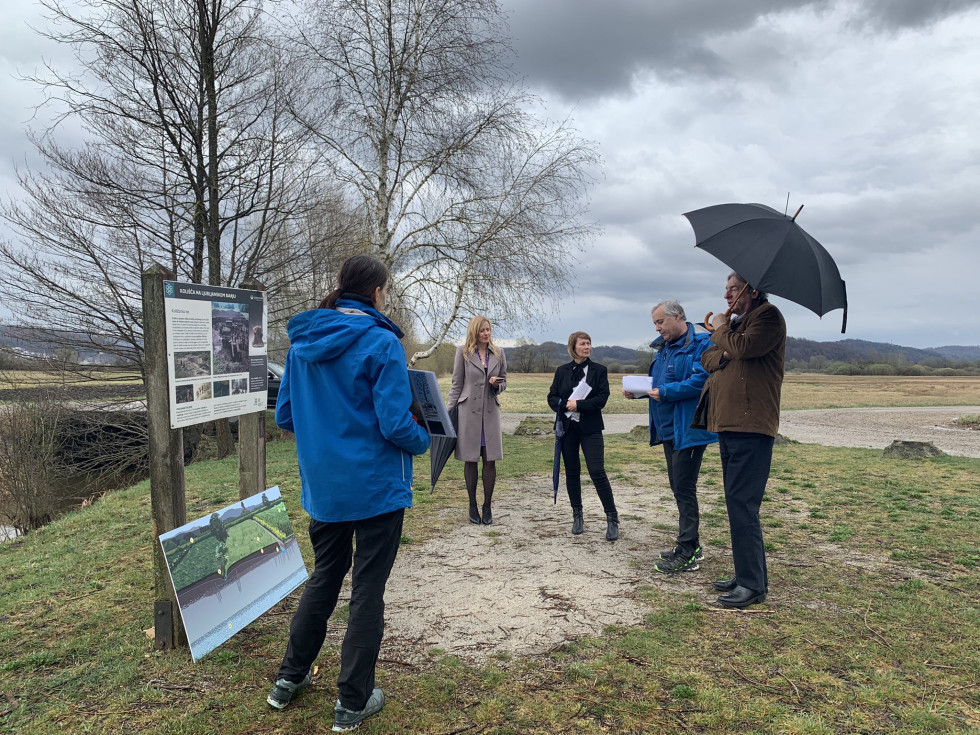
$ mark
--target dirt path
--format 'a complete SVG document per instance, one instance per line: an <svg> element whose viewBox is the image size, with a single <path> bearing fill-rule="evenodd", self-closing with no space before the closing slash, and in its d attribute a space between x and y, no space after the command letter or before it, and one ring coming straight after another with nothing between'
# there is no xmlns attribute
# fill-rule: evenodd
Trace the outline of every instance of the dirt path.
<svg viewBox="0 0 980 735"><path fill-rule="evenodd" d="M553 504L550 477L540 476L499 484L494 504L495 524L487 527L468 524L462 497L458 507L445 510L448 534L424 544L402 547L387 590L387 628L382 660L420 665L441 651L477 663L497 655L524 656L547 651L573 638L600 634L607 624L638 624L650 608L637 597L638 587L651 584L666 592L695 592L709 605L715 598L709 582L731 571L729 549L709 548L700 570L669 578L651 571L660 550L671 547L674 535L657 527L672 528L677 514L665 475L653 474L632 487L613 482L621 520L621 539L614 544L604 541L605 520L590 484L584 487L586 532L577 538L570 535L570 512L561 493L557 507ZM791 439L835 445L885 447L894 439L930 440L947 453L980 457L980 433L948 428L955 416L980 414L980 406L919 409L863 409L784 412L780 431ZM608 431L625 432L646 419L641 416L605 416ZM701 492L703 503L720 503L720 487ZM345 626L330 624L330 637L338 644ZM513 432L520 417L506 416L504 430ZM778 593L768 602L769 608L780 608ZM780 562L775 555L770 562L777 576ZM887 565L885 559L867 561Z"/></svg>

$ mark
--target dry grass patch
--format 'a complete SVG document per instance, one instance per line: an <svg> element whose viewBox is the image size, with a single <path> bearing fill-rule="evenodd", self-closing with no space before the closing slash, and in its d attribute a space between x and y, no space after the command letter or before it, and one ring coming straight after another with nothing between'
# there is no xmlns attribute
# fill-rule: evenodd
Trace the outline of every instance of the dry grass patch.
<svg viewBox="0 0 980 735"><path fill-rule="evenodd" d="M980 376L955 377L841 376L789 372L784 379L781 408L785 410L831 408L980 405ZM507 413L551 413L546 399L554 375L539 373L509 373L507 390L501 396L501 409ZM608 414L646 414L647 402L643 400L626 400L621 394L622 374L609 374L611 394L604 412ZM444 396L448 397L452 377L444 376L439 380Z"/></svg>

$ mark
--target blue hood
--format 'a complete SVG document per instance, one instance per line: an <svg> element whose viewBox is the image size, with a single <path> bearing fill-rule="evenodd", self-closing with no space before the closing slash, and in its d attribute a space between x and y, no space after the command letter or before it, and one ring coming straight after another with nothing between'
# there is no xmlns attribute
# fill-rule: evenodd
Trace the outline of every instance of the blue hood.
<svg viewBox="0 0 980 735"><path fill-rule="evenodd" d="M288 335L296 358L308 362L320 362L334 359L346 351L350 345L375 326L380 326L392 332L400 339L403 335L402 331L389 319L374 309L352 300L341 299L336 303L337 309L317 309L303 312L289 320ZM354 318L342 309L361 312ZM373 318L367 319L361 318L360 313Z"/></svg>

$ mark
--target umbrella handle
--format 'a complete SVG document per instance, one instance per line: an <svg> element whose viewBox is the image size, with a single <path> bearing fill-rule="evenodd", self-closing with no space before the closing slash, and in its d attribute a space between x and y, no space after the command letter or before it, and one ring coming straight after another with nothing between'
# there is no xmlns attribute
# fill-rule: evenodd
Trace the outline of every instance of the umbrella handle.
<svg viewBox="0 0 980 735"><path fill-rule="evenodd" d="M713 332L716 328L710 323L710 319L714 312L708 312L705 317L704 321L705 327L708 332ZM733 306L738 301L745 292L749 285L748 283L745 283L733 302ZM731 316L732 308L730 308L722 315L727 319Z"/></svg>

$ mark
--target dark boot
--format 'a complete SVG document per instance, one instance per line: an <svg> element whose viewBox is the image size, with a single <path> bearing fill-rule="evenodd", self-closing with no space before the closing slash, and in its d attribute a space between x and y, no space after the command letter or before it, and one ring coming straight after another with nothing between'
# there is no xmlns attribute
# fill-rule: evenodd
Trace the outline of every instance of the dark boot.
<svg viewBox="0 0 980 735"><path fill-rule="evenodd" d="M474 524L481 524L482 520L479 512L477 504L475 500L469 503L469 521Z"/></svg>
<svg viewBox="0 0 980 735"><path fill-rule="evenodd" d="M618 526L619 528L618 512L617 511L606 513L607 521L606 539L609 541L614 541L618 539L619 535Z"/></svg>
<svg viewBox="0 0 980 735"><path fill-rule="evenodd" d="M583 511L581 506L573 507L573 514L572 535L581 535L584 531Z"/></svg>

